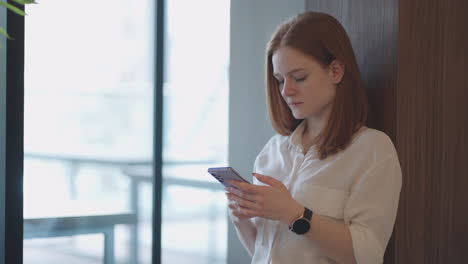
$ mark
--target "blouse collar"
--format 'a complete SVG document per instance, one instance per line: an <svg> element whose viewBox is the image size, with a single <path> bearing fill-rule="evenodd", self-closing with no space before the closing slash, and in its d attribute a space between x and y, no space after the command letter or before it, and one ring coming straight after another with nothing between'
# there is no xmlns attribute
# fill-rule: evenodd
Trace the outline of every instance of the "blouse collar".
<svg viewBox="0 0 468 264"><path fill-rule="evenodd" d="M304 119L296 128L290 136L288 142L291 149L301 153L303 153L302 137L304 130L306 127L306 122ZM315 145L314 145L310 147L309 152L311 149L315 149Z"/></svg>

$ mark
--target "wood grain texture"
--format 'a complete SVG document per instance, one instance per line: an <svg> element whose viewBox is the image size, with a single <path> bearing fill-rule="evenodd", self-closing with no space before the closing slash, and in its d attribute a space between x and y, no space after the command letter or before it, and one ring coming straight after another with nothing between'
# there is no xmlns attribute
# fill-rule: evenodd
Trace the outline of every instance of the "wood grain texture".
<svg viewBox="0 0 468 264"><path fill-rule="evenodd" d="M417 33L420 32L419 25L412 24L405 20L410 18L414 12L406 1L400 4L399 21L399 73L397 97L397 116L399 117L397 131L397 143L399 147L399 156L404 177L402 192L400 197L399 214L396 225L396 258L403 263L424 263L425 219L425 197L430 178L426 176L432 172L431 164L435 164L434 160L430 160L423 154L430 152L428 139L434 137L435 129L431 120L434 115L426 112L426 102L431 105L432 111L441 108L434 102L429 101L434 98L433 89L429 88L424 90L422 84L429 71L425 72L421 65L433 64L434 57L423 53L428 51L427 45L434 45L434 42L423 41ZM422 16L417 19L428 20L425 11L420 11Z"/></svg>
<svg viewBox="0 0 468 264"><path fill-rule="evenodd" d="M306 5L306 10L324 12L332 15L339 20L349 35L355 54L370 104L370 112L368 126L385 132L395 143L396 135L396 93L397 71L397 40L398 4L396 0L364 0L354 1L342 0L338 1L322 0L307 0ZM385 263L394 263L394 236L392 236L388 244L385 256Z"/></svg>
<svg viewBox="0 0 468 264"><path fill-rule="evenodd" d="M391 137L397 149L403 172L403 185L394 235L387 248L385 263L441 263L468 263L468 174L468 73L468 33L467 27L468 0L423 0L403 1L393 0L383 1L359 0L347 1L307 0L305 9L325 12L333 15L343 24L351 39L374 115L368 126L383 130Z"/></svg>
<svg viewBox="0 0 468 264"><path fill-rule="evenodd" d="M399 43L397 101L397 144L405 178L396 233L396 263L467 263L468 237L467 227L468 192L464 190L468 185L468 169L467 165L468 151L466 136L468 131L467 84L466 70L468 57L466 51L468 44L466 37L468 20L464 14L468 12L467 1L455 1L417 0L415 1L400 1L399 16Z"/></svg>
<svg viewBox="0 0 468 264"><path fill-rule="evenodd" d="M442 245L433 245L438 251L438 259L447 263L468 263L468 142L466 138L468 134L468 76L466 72L468 68L468 31L466 27L468 23L468 1L464 0L445 2L444 11L445 19L443 23L443 70L441 74L442 84L440 88L442 92L442 99L443 132L441 146L442 158L439 178L441 195L441 203L439 231L442 235Z"/></svg>

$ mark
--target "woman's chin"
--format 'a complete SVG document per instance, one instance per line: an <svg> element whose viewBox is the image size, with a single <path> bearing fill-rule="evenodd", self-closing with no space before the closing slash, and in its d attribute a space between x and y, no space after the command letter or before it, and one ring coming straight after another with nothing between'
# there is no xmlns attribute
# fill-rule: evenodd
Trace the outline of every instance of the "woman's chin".
<svg viewBox="0 0 468 264"><path fill-rule="evenodd" d="M298 119L303 119L306 117L302 114L296 113L293 113L293 116L294 118L300 120Z"/></svg>

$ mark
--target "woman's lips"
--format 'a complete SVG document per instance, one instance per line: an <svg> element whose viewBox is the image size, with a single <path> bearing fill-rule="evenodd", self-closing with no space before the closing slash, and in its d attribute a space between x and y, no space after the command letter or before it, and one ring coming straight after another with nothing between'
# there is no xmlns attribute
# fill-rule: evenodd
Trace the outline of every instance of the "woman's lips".
<svg viewBox="0 0 468 264"><path fill-rule="evenodd" d="M291 106L297 106L303 103L304 102L293 102L288 104Z"/></svg>

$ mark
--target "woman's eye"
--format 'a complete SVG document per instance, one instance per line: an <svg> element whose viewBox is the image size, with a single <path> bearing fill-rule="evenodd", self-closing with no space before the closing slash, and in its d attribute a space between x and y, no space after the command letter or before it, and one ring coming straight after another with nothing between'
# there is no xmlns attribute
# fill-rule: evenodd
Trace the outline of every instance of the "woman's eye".
<svg viewBox="0 0 468 264"><path fill-rule="evenodd" d="M295 81L298 82L302 82L306 80L307 76L306 76L299 78L295 78Z"/></svg>

